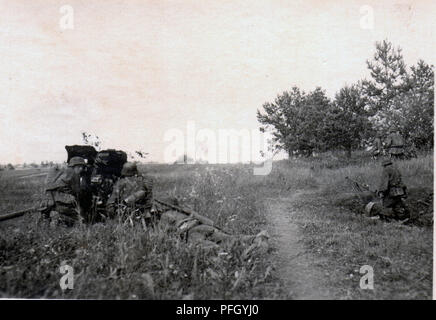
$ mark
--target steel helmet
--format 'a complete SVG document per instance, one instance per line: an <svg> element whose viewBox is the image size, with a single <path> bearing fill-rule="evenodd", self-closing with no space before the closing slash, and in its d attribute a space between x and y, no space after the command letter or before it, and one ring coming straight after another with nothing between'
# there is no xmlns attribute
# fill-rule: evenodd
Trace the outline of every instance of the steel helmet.
<svg viewBox="0 0 436 320"><path fill-rule="evenodd" d="M136 163L130 162L126 162L123 166L121 171L121 175L124 176L133 176L137 174L138 174L137 166Z"/></svg>
<svg viewBox="0 0 436 320"><path fill-rule="evenodd" d="M68 164L69 167L73 167L78 165L82 165L85 166L86 164L85 159L81 157L77 156L76 156L72 158L71 158L69 163Z"/></svg>

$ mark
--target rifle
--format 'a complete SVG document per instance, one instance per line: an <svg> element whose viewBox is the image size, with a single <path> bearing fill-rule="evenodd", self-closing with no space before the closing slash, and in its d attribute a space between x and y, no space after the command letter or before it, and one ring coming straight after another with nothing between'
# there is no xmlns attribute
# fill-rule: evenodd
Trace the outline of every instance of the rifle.
<svg viewBox="0 0 436 320"><path fill-rule="evenodd" d="M180 207L157 199L152 200L157 203L167 207L178 212L185 213L188 217L177 223L177 228L180 228L183 232L187 232L192 227L196 225L196 223L189 225L196 220L202 224L210 226L218 230L222 233L227 235L231 235L231 234L214 225L214 222L210 219L203 216L192 210L188 210Z"/></svg>
<svg viewBox="0 0 436 320"><path fill-rule="evenodd" d="M36 211L42 212L43 211L47 209L48 208L42 208L30 207L32 208L23 209L25 210L16 211L2 215L0 215L0 221L3 221L19 217L31 212Z"/></svg>
<svg viewBox="0 0 436 320"><path fill-rule="evenodd" d="M360 183L357 181L352 179L347 176L347 177L344 178L348 180L351 182L353 190L356 192L363 193L363 192L368 191L375 194L377 193L377 190L372 190L369 185L364 183Z"/></svg>
<svg viewBox="0 0 436 320"><path fill-rule="evenodd" d="M371 212L374 205L378 203L380 206L381 204L381 199L377 199L379 198L377 190L374 190L370 188L370 186L364 183L359 183L359 182L348 177L345 178L350 181L352 185L353 190L357 193L357 195L362 203L365 205L365 211L368 217L374 218L374 217ZM385 215L382 211L381 213L377 214L381 217ZM369 193L368 192L372 194L370 197L367 193Z"/></svg>
<svg viewBox="0 0 436 320"><path fill-rule="evenodd" d="M215 227L213 221L210 219L203 216L192 210L188 210L165 202L157 199L154 199L155 202L171 209L185 214L188 215L188 218L192 218L196 219L202 223L206 225L213 226Z"/></svg>

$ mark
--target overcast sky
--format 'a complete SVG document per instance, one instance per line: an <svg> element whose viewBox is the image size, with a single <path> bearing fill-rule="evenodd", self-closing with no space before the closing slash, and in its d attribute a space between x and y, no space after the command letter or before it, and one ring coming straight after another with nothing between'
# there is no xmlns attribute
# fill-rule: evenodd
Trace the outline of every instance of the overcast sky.
<svg viewBox="0 0 436 320"><path fill-rule="evenodd" d="M149 160L163 161L165 151L170 142L164 140L165 133L172 129L186 130L188 121L192 121L197 129L208 129L218 133L218 129L257 129L256 110L293 85L309 91L320 85L331 98L343 86L368 76L365 61L373 55L375 42L386 39L401 47L407 66L415 64L419 58L434 65L436 1L309 1L239 1L235 0L125 1L82 1L16 0L0 2L0 163L16 163L48 160L63 161L66 157L65 144L81 144L81 131L98 134L106 148L119 148L149 152ZM70 5L74 11L73 29L62 29L66 22L66 12L59 9L64 5ZM373 9L374 18L372 30L368 22L368 8Z"/></svg>

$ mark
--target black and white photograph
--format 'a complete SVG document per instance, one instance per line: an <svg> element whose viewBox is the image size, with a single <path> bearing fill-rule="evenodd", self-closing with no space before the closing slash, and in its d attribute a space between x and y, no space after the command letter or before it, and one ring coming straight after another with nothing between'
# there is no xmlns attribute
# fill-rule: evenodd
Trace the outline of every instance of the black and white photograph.
<svg viewBox="0 0 436 320"><path fill-rule="evenodd" d="M0 0L0 300L126 300L155 301L172 318L250 317L267 319L269 312L264 302L303 300L433 300L433 247L434 127L434 70L436 47L436 1L426 0L305 0Z"/></svg>

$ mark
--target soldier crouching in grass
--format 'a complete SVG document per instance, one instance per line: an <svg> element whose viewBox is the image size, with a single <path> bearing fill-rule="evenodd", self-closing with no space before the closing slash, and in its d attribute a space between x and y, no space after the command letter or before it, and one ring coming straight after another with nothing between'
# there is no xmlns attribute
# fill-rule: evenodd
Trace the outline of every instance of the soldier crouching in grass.
<svg viewBox="0 0 436 320"><path fill-rule="evenodd" d="M91 207L92 203L92 195L90 190L89 177L86 167L86 163L83 157L72 157L69 162L67 168L63 169L56 167L50 171L47 177L45 190L46 194L45 206L45 210L41 212L45 221L52 221L52 212L57 212L59 221L69 226L73 225L77 221L87 222L90 218ZM53 213L53 218L57 215Z"/></svg>
<svg viewBox="0 0 436 320"><path fill-rule="evenodd" d="M400 171L397 168L393 166L392 160L389 159L382 162L383 168L382 176L377 195L383 199L383 206L384 208L383 217L388 220L393 219L402 220L406 220L410 218L410 213L405 203L405 199L407 196L407 187L403 184Z"/></svg>
<svg viewBox="0 0 436 320"><path fill-rule="evenodd" d="M153 209L153 190L152 192L153 184L152 179L139 174L136 163L128 162L123 165L121 173L121 178L114 184L112 193L107 202L107 210L109 217L114 217L118 216L124 219L134 219L139 220L144 219L144 222L148 224L158 218Z"/></svg>
<svg viewBox="0 0 436 320"><path fill-rule="evenodd" d="M247 253L255 248L260 247L267 248L269 236L266 231L262 231L255 235L234 235L228 233L214 225L212 220L195 212L191 211L188 216L187 211L184 213L179 210L174 210L178 208L174 206L173 210L167 210L163 209L160 218L160 226L170 232L176 232L184 241L198 244L205 248L211 249L216 248L226 243L228 244L237 241L250 245L246 251ZM161 201L158 201L157 208L160 212L160 205Z"/></svg>

